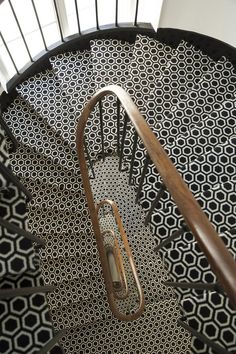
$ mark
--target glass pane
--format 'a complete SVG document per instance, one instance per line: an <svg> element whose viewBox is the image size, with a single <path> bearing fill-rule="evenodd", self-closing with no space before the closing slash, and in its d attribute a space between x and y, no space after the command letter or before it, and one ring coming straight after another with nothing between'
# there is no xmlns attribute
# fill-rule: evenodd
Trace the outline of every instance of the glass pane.
<svg viewBox="0 0 236 354"><path fill-rule="evenodd" d="M54 5L52 0L34 0L35 5L41 25L43 29L43 32L47 46L49 46L60 40L60 36L57 23L55 10Z"/></svg>
<svg viewBox="0 0 236 354"><path fill-rule="evenodd" d="M24 43L22 39L17 25L11 10L9 3L5 1L1 6L0 17L0 29L9 49L18 69L20 69L30 60L25 47ZM9 57L5 55L1 56L5 62L5 59L9 64ZM8 64L5 65L8 66Z"/></svg>
<svg viewBox="0 0 236 354"><path fill-rule="evenodd" d="M82 0L78 0L78 7L80 22L81 27L81 31L96 27L96 23L95 6L95 1L93 0L85 0L87 1Z"/></svg>
<svg viewBox="0 0 236 354"><path fill-rule="evenodd" d="M101 0L99 1L98 2L98 6L99 24L100 26L110 24L114 24L115 22L115 13L116 1L114 0Z"/></svg>
<svg viewBox="0 0 236 354"><path fill-rule="evenodd" d="M77 18L76 13L75 0L65 0L66 16L67 14L69 28L68 29L68 35L72 35L73 34L78 33L78 29Z"/></svg>
<svg viewBox="0 0 236 354"><path fill-rule="evenodd" d="M153 0L149 0L149 3L147 7L147 2L144 0L140 0L139 3L138 18L138 22L142 22L151 23L154 29L156 29L158 26L161 9L163 1L164 0L157 0L159 1Z"/></svg>
<svg viewBox="0 0 236 354"><path fill-rule="evenodd" d="M137 0L119 0L118 11L118 23L134 22L135 15L136 1Z"/></svg>

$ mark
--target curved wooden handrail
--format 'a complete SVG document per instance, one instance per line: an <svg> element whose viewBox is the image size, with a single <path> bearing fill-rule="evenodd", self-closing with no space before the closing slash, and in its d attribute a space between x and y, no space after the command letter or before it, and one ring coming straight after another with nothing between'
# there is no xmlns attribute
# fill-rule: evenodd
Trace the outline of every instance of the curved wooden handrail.
<svg viewBox="0 0 236 354"><path fill-rule="evenodd" d="M128 94L119 86L112 85L103 88L93 95L93 96L86 105L80 117L77 128L77 134L76 138L77 144L77 151L80 162L81 172L89 206L95 234L100 232L88 177L88 173L83 148L83 138L85 126L91 112L98 101L103 97L107 95L114 95L119 99L135 129L138 135L141 139L151 159L162 178L163 182L169 191L178 208L183 216L187 225L198 242L201 249L207 258L211 267L228 296L232 304L236 309L236 263L228 250L197 202L163 148L158 140L140 113Z"/></svg>
<svg viewBox="0 0 236 354"><path fill-rule="evenodd" d="M112 248L113 252L115 250L114 254L115 262L121 281L123 294L119 294L119 292L122 290L115 291L114 289L114 296L118 299L126 299L128 296L129 292L127 280L124 267L123 260L117 238L116 237L114 230L110 230L112 229L103 231L101 235L103 236L108 233L110 233L112 236L114 240L114 244L116 244ZM106 249L106 244L105 247Z"/></svg>
<svg viewBox="0 0 236 354"><path fill-rule="evenodd" d="M143 313L144 309L144 296L142 288L140 283L139 280L136 268L133 258L130 246L129 245L126 233L124 229L123 225L119 212L118 208L115 202L111 200L107 199L100 201L96 208L97 212L98 213L101 206L105 205L106 204L110 205L114 214L115 220L122 239L131 269L136 285L139 297L139 306L137 310L132 315L128 315L137 318L138 315L138 317ZM119 250L119 245L118 248Z"/></svg>

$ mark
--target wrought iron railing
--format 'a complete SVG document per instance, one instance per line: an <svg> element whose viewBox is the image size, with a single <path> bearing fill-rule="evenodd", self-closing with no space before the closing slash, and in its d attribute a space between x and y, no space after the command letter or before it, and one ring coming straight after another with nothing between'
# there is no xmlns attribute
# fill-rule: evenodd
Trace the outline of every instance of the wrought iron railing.
<svg viewBox="0 0 236 354"><path fill-rule="evenodd" d="M67 43L70 42L72 36L68 37L64 35L65 30L63 29L63 25L60 14L59 2L57 0L53 0L52 2L55 14L55 21L57 25L59 36L59 41L49 46L47 44L44 32L45 30L42 26L42 20L35 4L34 0L31 0L32 8L36 21L40 37L42 41L44 50L39 47L39 53L35 56L33 56L27 42L26 35L22 29L22 26L16 12L14 3L10 0L4 0L9 3L10 11L15 21L16 26L19 32L20 39L21 39L29 61L25 67L28 71L29 67L41 57L53 50L55 54L55 48ZM121 7L121 3L117 0L114 5L114 23L101 26L99 20L99 1L95 0L91 8L91 13L95 13L95 19L94 28L83 31L81 30L80 17L81 17L78 5L78 0L74 0L74 9L76 17L78 31L72 35L80 37L88 32L91 33L91 31L100 31L109 27L118 29L121 27L127 26L130 30L133 27L140 28L146 25L138 22L139 6L139 0L134 0L135 8L133 21L130 23L123 23L119 21L119 11ZM24 72L24 68L19 68L17 64L14 56L10 49L7 41L3 34L0 31L0 36L3 46L8 54L10 61L15 69L16 75L20 76ZM150 24L148 25L154 30Z"/></svg>
<svg viewBox="0 0 236 354"><path fill-rule="evenodd" d="M234 308L236 308L236 284L235 280L236 272L236 264L232 256L217 233L194 197L150 128L127 93L120 87L112 85L101 89L89 100L82 113L79 120L77 130L77 152L80 164L82 178L89 208L94 231L98 246L108 297L113 297L111 280L107 278L107 265L104 249L101 245L99 240L101 239L100 229L88 175L88 170L83 146L85 126L93 109L97 103L101 106L101 101L104 96L112 95L117 97L118 101L117 106L118 136L120 137L120 122L121 118L120 114L122 105L125 111L121 141L117 140L117 151L119 154L119 168L122 169L123 155L126 129L128 118L134 128L133 148L129 176L131 180L133 166L132 161L135 155L135 151L137 144L137 137L140 138L147 152L146 159L137 190L137 201L142 189L146 168L151 160L162 178L163 183L157 197L159 200L165 187L170 193L185 221L181 229L175 232L168 241L163 241L162 245L179 236L186 230L190 230L201 248L218 280L218 284L212 284L214 290L218 290L225 291L229 298ZM196 284L196 287L200 287L204 288L204 284ZM102 149L102 156L105 158L104 146ZM103 134L102 129L102 123L100 120L101 135ZM146 219L146 224L150 217L150 212ZM155 209L152 204L151 212ZM194 283L189 286L194 288ZM171 284L175 287L179 284Z"/></svg>

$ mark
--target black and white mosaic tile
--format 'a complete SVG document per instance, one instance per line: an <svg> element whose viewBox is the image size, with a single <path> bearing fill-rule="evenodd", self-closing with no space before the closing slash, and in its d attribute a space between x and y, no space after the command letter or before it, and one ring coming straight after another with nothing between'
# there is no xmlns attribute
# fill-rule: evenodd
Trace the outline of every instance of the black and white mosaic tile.
<svg viewBox="0 0 236 354"><path fill-rule="evenodd" d="M0 232L1 236L0 241L0 247L1 253L0 260L1 278L7 275L12 276L25 272L28 270L36 270L34 248L32 242L24 237L10 231L5 228L1 227ZM28 226L25 197L23 195L13 184L9 184L8 189L1 192L0 205L0 214L3 219L13 224L15 224L22 229L28 231Z"/></svg>
<svg viewBox="0 0 236 354"><path fill-rule="evenodd" d="M114 319L108 319L104 321L95 322L92 324L83 326L79 328L73 328L69 330L67 336L62 339L62 343L67 353L74 353L75 350L89 353L98 352L102 354L106 354L110 351L115 354L121 353L124 354L140 354L144 352L155 353L161 352L166 354L171 351L177 354L187 353L187 349L190 343L188 333L181 328L176 326L176 322L179 315L179 310L175 300L168 300L147 306L144 314L137 320L132 323L132 327L129 322L124 322ZM114 335L119 336L119 341L114 342ZM169 311L165 306L168 305Z"/></svg>
<svg viewBox="0 0 236 354"><path fill-rule="evenodd" d="M59 163L69 169L70 169L76 173L79 171L79 168L75 151L72 151L65 141L48 125L43 118L39 115L19 96L11 104L3 115L5 120L18 140L22 143L32 148L36 151L52 159L55 163Z"/></svg>
<svg viewBox="0 0 236 354"><path fill-rule="evenodd" d="M39 293L28 296L17 297L0 301L0 309L1 307L0 316L1 321L0 340L0 349L2 353L27 353L32 354L44 347L47 342L52 338L53 334L52 325L50 321L45 294Z"/></svg>
<svg viewBox="0 0 236 354"><path fill-rule="evenodd" d="M162 74L151 93L146 104L146 114L150 126L154 127L158 121L164 119L169 113L173 106L177 105L178 102L181 101L183 95L194 87L208 70L212 68L215 62L209 57L198 50L192 45L184 41L181 41L174 53L172 57L167 64Z"/></svg>
<svg viewBox="0 0 236 354"><path fill-rule="evenodd" d="M218 344L229 352L232 352L236 350L236 330L235 326L236 320L236 313L231 306L227 297L221 294L214 292L210 292L198 297L190 297L182 301L182 305L184 314L187 318L187 321L189 325L212 341ZM212 354L216 352L212 349L208 348L207 345L201 342L193 336L191 346L191 353L207 353Z"/></svg>
<svg viewBox="0 0 236 354"><path fill-rule="evenodd" d="M133 48L133 44L124 41L113 39L97 39L90 41L93 66L94 78L96 89L97 90L108 85L117 85L124 88L129 74L129 69L132 58ZM113 96L108 96L102 99L103 130L104 136L104 145L106 151L110 151L115 150L117 130L117 99ZM93 114L97 121L99 121L99 111L97 108ZM98 130L97 136L100 132Z"/></svg>
<svg viewBox="0 0 236 354"><path fill-rule="evenodd" d="M60 162L56 163L53 158L47 157L44 155L35 151L35 149L23 144L20 144L16 152L10 154L12 169L16 175L25 180L31 179L47 184L55 185L61 189L78 190L81 188L81 180L80 173L75 175L72 170L68 169L60 164Z"/></svg>
<svg viewBox="0 0 236 354"><path fill-rule="evenodd" d="M69 143L74 140L74 136L71 137L70 127L74 128L75 124L75 116L73 108L69 106L69 101L68 99L62 90L60 84L54 71L52 70L47 70L44 72L39 73L32 77L31 77L18 86L17 90L26 102L27 101L37 114L47 122L48 126L58 134L63 139Z"/></svg>
<svg viewBox="0 0 236 354"><path fill-rule="evenodd" d="M6 166L7 167L11 166L10 165L9 155L7 147L5 134L1 127L0 128L0 162ZM0 173L0 190L5 188L7 185L8 184L6 179L2 173Z"/></svg>
<svg viewBox="0 0 236 354"><path fill-rule="evenodd" d="M222 233L228 229L234 228L236 224L235 212L236 204L236 187L235 180L232 180L220 185L218 185L214 188L206 191L196 196L196 198L204 212L215 227L218 233ZM151 229L155 236L156 242L159 243L170 236L175 231L182 227L184 221L177 207L172 207L165 210L160 210L152 215L150 223Z"/></svg>
<svg viewBox="0 0 236 354"><path fill-rule="evenodd" d="M175 50L171 47L160 42L156 40L143 35L137 35L133 51L133 56L130 67L129 76L127 81L126 88L128 92L138 107L142 111L146 105L147 100L152 90L162 75L167 64L173 55Z"/></svg>

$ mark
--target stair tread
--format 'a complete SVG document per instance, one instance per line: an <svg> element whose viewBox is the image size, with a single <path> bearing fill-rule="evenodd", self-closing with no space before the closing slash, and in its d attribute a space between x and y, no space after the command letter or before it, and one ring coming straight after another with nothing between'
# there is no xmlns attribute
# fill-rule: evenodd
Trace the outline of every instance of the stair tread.
<svg viewBox="0 0 236 354"><path fill-rule="evenodd" d="M131 59L132 59L133 45L126 41L114 39L95 39L90 41L94 78L96 91L99 89L108 85L117 85L124 88L129 74L129 70ZM116 149L116 143L113 138L114 134L117 130L117 99L113 96L108 96L103 98L101 102L102 104L103 126L104 126L103 133L104 145L105 151L112 151ZM97 119L97 124L93 124L93 134L95 134L95 128L97 128L95 137L99 137L100 126L99 121L99 110L97 105L92 115L92 119ZM99 147L97 139L90 139L89 148L91 152L101 150L101 141Z"/></svg>
<svg viewBox="0 0 236 354"><path fill-rule="evenodd" d="M234 228L236 223L235 214L236 201L235 200L236 184L233 178L232 180L216 186L210 190L203 192L196 196L196 198L203 210L216 229L218 233L226 231L227 229ZM168 237L182 226L183 219L180 215L178 208L175 206L164 210L159 210L158 212L154 212L151 218L150 224L156 240L158 243ZM220 210L217 209L220 204Z"/></svg>
<svg viewBox="0 0 236 354"><path fill-rule="evenodd" d="M92 233L90 235L85 231L78 234L65 233L58 234L54 234L50 233L44 234L45 233L40 234L40 238L47 242L43 249L39 249L40 258L43 259L52 258L56 258L62 255L66 258L67 257L74 256L75 254L86 255L88 252L96 254L97 252L97 248L95 238Z"/></svg>
<svg viewBox="0 0 236 354"><path fill-rule="evenodd" d="M65 189L58 188L57 186L47 183L45 183L39 180L35 180L30 178L23 178L22 181L33 197L29 205L32 206L36 206L41 207L45 209L50 208L48 209L54 208L60 210L69 210L77 212L81 212L81 211L86 205L86 201L85 196L82 190L82 184L80 184L80 188L76 191Z"/></svg>
<svg viewBox="0 0 236 354"><path fill-rule="evenodd" d="M87 102L95 92L96 87L95 86L91 51L86 49L87 50L70 52L59 54L50 58L51 63L59 81L60 85L68 100L70 108L76 113L76 117L78 118ZM71 147L75 148L76 124L77 119L74 119L67 128ZM88 128L86 130L86 134L88 141L94 141L94 135L92 129ZM89 121L88 126L89 128L92 124L92 120Z"/></svg>
<svg viewBox="0 0 236 354"><path fill-rule="evenodd" d="M47 306L46 295L42 293L38 293L32 295L16 297L4 300L0 300L0 304L1 310L0 314L1 326L1 349L5 348L4 352L15 352L22 353L26 351L30 353L37 351L44 347L47 342L53 337L53 330L52 325L49 319L49 314Z"/></svg>
<svg viewBox="0 0 236 354"><path fill-rule="evenodd" d="M179 311L175 300L167 300L159 303L147 305L144 314L137 320L132 322L132 326L129 322L123 322L113 318L109 318L79 327L72 328L68 330L68 336L62 339L63 346L68 353L73 353L74 350L79 350L82 345L84 350L88 353L97 352L104 354L111 350L117 350L117 353L122 351L127 345L127 339L129 339L129 353L133 353L141 354L149 348L154 348L155 352L163 352L171 349L176 353L187 353L186 350L190 341L190 337L186 330L176 326L177 319L179 316ZM113 334L116 330L120 340L114 343L114 339ZM171 327L167 327L164 318L168 316ZM170 341L174 330L175 335L175 339ZM104 333L108 334L104 338ZM148 335L146 340L147 331L148 329Z"/></svg>
<svg viewBox="0 0 236 354"><path fill-rule="evenodd" d="M195 47L186 41L182 40L176 49L155 86L151 92L146 105L146 113L149 125L155 126L157 122L169 114L169 112L181 99L181 98L187 91L192 89L201 79L204 74L213 67L215 63L211 58Z"/></svg>
<svg viewBox="0 0 236 354"><path fill-rule="evenodd" d="M1 235L0 245L1 251L1 277L9 275L16 275L28 270L34 270L36 269L34 248L32 242L24 237L8 230L4 227L1 227L0 231ZM2 192L0 202L0 214L3 219L11 223L15 224L22 229L28 231L29 229L27 219L26 202L23 193L18 190L11 182L6 190Z"/></svg>
<svg viewBox="0 0 236 354"><path fill-rule="evenodd" d="M51 284L52 285L69 280L78 279L81 277L93 275L97 273L101 273L101 267L100 262L97 255L91 254L85 255L76 255L68 257L64 257L59 255L57 258L43 259L41 261L42 277L43 275L44 283L47 285Z"/></svg>
<svg viewBox="0 0 236 354"><path fill-rule="evenodd" d="M190 163L199 156L203 155L213 148L225 142L226 138L234 134L235 134L236 116L235 108L236 106L236 102L235 97L222 103L217 110L216 110L200 122L194 127L186 132L182 137L180 136L171 146L165 146L165 149L173 162L177 168L181 166L181 167Z"/></svg>
<svg viewBox="0 0 236 354"><path fill-rule="evenodd" d="M71 139L73 139L70 129L71 125L73 128L75 124L75 114L74 109L69 107L69 101L65 94L61 88L60 83L54 70L50 70L48 69L29 78L19 85L17 87L17 92L21 94L24 99L34 108L38 115L39 115L45 119L50 127L59 134L60 134L61 138L70 143Z"/></svg>
<svg viewBox="0 0 236 354"><path fill-rule="evenodd" d="M6 138L5 134L2 128L0 126L0 162L6 166L4 167L10 167L10 163L9 154L7 147ZM0 190L5 188L6 187L8 183L7 179L2 175L4 174L0 174Z"/></svg>
<svg viewBox="0 0 236 354"><path fill-rule="evenodd" d="M134 101L137 105L139 109L143 110L145 106L151 90L155 85L156 81L160 78L168 62L171 58L175 50L169 46L162 43L156 40L143 35L138 34L134 45L133 52L133 56L130 67L129 76L127 81L126 88L128 92L131 96Z"/></svg>
<svg viewBox="0 0 236 354"><path fill-rule="evenodd" d="M92 232L91 222L88 218L88 211L86 207L81 213L75 213L70 210L59 210L51 208L46 209L36 206L31 206L28 211L29 223L29 227L32 233L35 233L39 235L42 233L46 233L59 234L64 232L71 233L78 233L82 231L88 231Z"/></svg>
<svg viewBox="0 0 236 354"><path fill-rule="evenodd" d="M11 159L11 163L13 171L20 177L27 179L33 179L41 181L44 183L49 183L54 184L61 188L67 189L78 190L81 183L81 178L77 170L77 174L63 166L59 162L57 163L52 159L38 152L36 152L34 148L20 143L17 151L10 155Z"/></svg>
<svg viewBox="0 0 236 354"><path fill-rule="evenodd" d="M72 151L70 147L63 141L55 131L51 129L47 122L32 109L22 97L18 96L11 104L3 115L4 118L17 139L24 144L36 149L36 151L52 159L55 163L59 163L72 170L76 173L80 169L77 160L76 153Z"/></svg>
<svg viewBox="0 0 236 354"><path fill-rule="evenodd" d="M231 306L228 298L224 295L213 292L209 292L197 297L190 297L182 301L181 304L183 308L184 314L187 318L188 324L193 328L204 335L212 341L231 352L236 350L236 329L235 325L236 321L236 311ZM194 342L192 344L194 348Z"/></svg>
<svg viewBox="0 0 236 354"><path fill-rule="evenodd" d="M197 158L188 165L183 166L179 172L191 192L195 196L214 187L215 185L224 183L231 180L235 176L236 170L236 135L229 138L222 144L215 147L210 151L203 155ZM165 192L159 204L160 209L165 209L170 207L174 205L174 202L169 193Z"/></svg>

